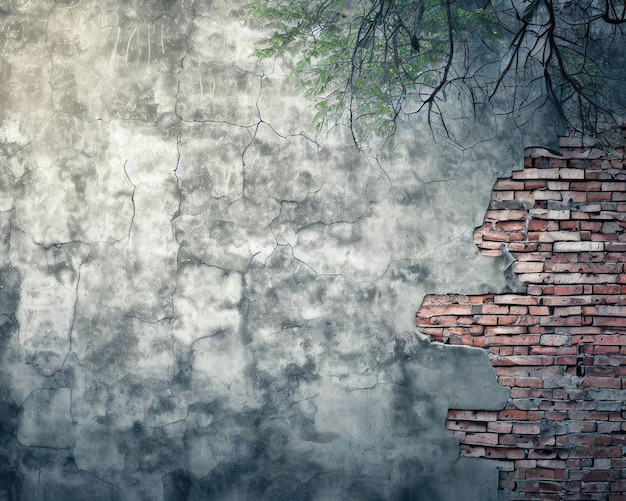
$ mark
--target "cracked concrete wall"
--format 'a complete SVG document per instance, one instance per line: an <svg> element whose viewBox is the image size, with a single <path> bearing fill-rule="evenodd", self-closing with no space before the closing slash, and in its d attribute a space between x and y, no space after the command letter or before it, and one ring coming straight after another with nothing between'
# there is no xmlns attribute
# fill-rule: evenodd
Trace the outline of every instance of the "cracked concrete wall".
<svg viewBox="0 0 626 501"><path fill-rule="evenodd" d="M414 315L425 293L461 290L468 292L503 291L517 286L502 273L508 263L479 256L472 241L473 228L481 222L494 179L521 165L523 137L507 123L490 119L474 130L495 140L464 149L445 141L435 143L420 124L402 123L397 135L375 153L358 152L341 126L315 140L307 131L312 105L293 92L286 80L290 61L259 63L249 55L267 33L246 19L242 1L5 0L0 2L0 72L5 80L0 99L0 499L273 499L494 499L498 477L492 465L459 457L458 443L444 427L448 408L496 409L506 400L483 350L433 347L413 329ZM458 134L468 134L471 128L459 121Z"/></svg>

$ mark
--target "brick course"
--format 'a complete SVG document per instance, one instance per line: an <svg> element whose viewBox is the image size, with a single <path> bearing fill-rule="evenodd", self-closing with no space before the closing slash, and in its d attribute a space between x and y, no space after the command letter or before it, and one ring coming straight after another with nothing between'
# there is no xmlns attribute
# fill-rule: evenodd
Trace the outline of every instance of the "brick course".
<svg viewBox="0 0 626 501"><path fill-rule="evenodd" d="M434 342L479 347L487 350L499 383L512 389L508 403L502 411L476 411L449 409L446 427L458 438L462 455L499 460L501 494L508 499L586 500L591 499L626 500L626 268L626 159L607 157L601 150L579 147L570 138L562 142L560 154L537 149L528 151L523 170L515 171L509 179L497 179L483 224L474 231L475 242L483 254L494 256L507 252L514 260L512 267L520 282L528 287L525 294L427 295L417 315L417 327Z"/></svg>

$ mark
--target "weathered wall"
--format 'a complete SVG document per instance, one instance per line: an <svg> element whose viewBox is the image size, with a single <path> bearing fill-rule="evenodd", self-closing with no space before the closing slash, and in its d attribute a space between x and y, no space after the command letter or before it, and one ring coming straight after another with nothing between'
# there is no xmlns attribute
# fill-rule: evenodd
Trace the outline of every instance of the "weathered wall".
<svg viewBox="0 0 626 501"><path fill-rule="evenodd" d="M472 229L480 223L493 181L521 163L521 136L494 119L472 126L458 121L456 135L469 141L472 130L494 141L463 150L446 141L434 143L424 128L408 122L377 155L358 153L340 126L316 142L305 133L312 106L291 92L286 80L288 60L262 66L248 56L265 33L247 23L241 1L37 1L0 1L0 235L0 499L394 499L495 499L498 473L492 463L460 458L457 439L444 427L448 408L499 409L508 399L482 349L432 347L412 330L414 314L426 292L499 292L518 287L501 273L508 262L479 256L472 242Z"/></svg>
<svg viewBox="0 0 626 501"><path fill-rule="evenodd" d="M623 147L611 155L565 137L559 154L541 150L529 151L524 169L496 182L485 221L475 232L476 244L485 254L498 255L507 251L515 260L511 265L521 282L527 285L527 294L447 295L427 296L418 313L417 323L433 340L453 344L486 347L500 384L511 389L509 401L503 411L449 410L446 426L460 439L463 455L499 460L501 499L592 500L620 501L626 498L625 459L626 343L626 231L626 176Z"/></svg>

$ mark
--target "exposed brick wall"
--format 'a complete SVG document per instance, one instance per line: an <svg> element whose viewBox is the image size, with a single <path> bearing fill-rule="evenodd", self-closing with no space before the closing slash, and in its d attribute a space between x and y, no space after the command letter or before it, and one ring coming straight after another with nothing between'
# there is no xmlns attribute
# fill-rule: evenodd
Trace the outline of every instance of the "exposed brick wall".
<svg viewBox="0 0 626 501"><path fill-rule="evenodd" d="M559 155L543 150L529 150L523 169L495 183L484 224L475 230L475 242L484 254L497 255L508 251L514 260L512 266L521 283L527 284L527 294L427 295L417 315L417 326L434 341L486 348L500 384L511 388L509 401L502 411L489 411L453 409L448 412L447 427L459 438L462 455L499 459L501 495L507 499L587 500L626 500L626 274L623 266L626 259L626 160L607 158L601 150L582 148L565 139Z"/></svg>

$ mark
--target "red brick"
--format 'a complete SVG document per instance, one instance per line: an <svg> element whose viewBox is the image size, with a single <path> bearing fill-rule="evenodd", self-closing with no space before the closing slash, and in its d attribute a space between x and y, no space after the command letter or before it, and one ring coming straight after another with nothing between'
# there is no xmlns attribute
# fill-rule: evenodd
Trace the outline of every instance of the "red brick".
<svg viewBox="0 0 626 501"><path fill-rule="evenodd" d="M586 492L603 493L608 492L608 483L602 482L583 482L581 489L581 492Z"/></svg>
<svg viewBox="0 0 626 501"><path fill-rule="evenodd" d="M486 452L485 447L477 446L472 446L465 444L461 444L460 448L462 455L470 457L485 457Z"/></svg>
<svg viewBox="0 0 626 501"><path fill-rule="evenodd" d="M586 284L609 283L618 283L618 274L603 274L581 273L563 273L554 275L554 284Z"/></svg>
<svg viewBox="0 0 626 501"><path fill-rule="evenodd" d="M514 437L512 434L501 434L499 437L499 445L502 446L513 446L517 447L515 435Z"/></svg>
<svg viewBox="0 0 626 501"><path fill-rule="evenodd" d="M515 192L512 190L505 190L503 191L496 191L492 192L491 197L491 203L489 206L490 209L498 209L503 206L502 204L498 205L496 202L507 200L515 200Z"/></svg>
<svg viewBox="0 0 626 501"><path fill-rule="evenodd" d="M601 192L589 192L587 195L587 200L591 202L598 202L607 201L611 200L611 193Z"/></svg>
<svg viewBox="0 0 626 501"><path fill-rule="evenodd" d="M487 431L487 424L473 421L467 421L447 420L446 425L446 429L451 430L457 430L469 432L483 432Z"/></svg>
<svg viewBox="0 0 626 501"><path fill-rule="evenodd" d="M497 366L512 366L516 365L525 366L541 366L552 365L554 362L553 357L539 356L511 356L509 357L495 357L491 358L492 365Z"/></svg>
<svg viewBox="0 0 626 501"><path fill-rule="evenodd" d="M527 191L539 189L546 188L548 183L544 180L526 180L524 183L524 189Z"/></svg>
<svg viewBox="0 0 626 501"><path fill-rule="evenodd" d="M567 459L566 462L566 467L569 469L576 469L580 468L581 459Z"/></svg>
<svg viewBox="0 0 626 501"><path fill-rule="evenodd" d="M498 323L498 316L494 315L477 315L473 317L473 319L474 323L480 325L497 325Z"/></svg>
<svg viewBox="0 0 626 501"><path fill-rule="evenodd" d="M589 376L585 378L583 383L583 387L599 388L620 389L621 387L621 381L620 379L604 377L595 377Z"/></svg>
<svg viewBox="0 0 626 501"><path fill-rule="evenodd" d="M496 446L492 447L485 447L485 452L483 457L490 459L506 459L506 448Z"/></svg>
<svg viewBox="0 0 626 501"><path fill-rule="evenodd" d="M526 470L534 468L536 468L537 464L536 460L523 459L521 460L515 461L515 465L516 469L522 470ZM525 478L525 473L524 471L524 475L519 478Z"/></svg>
<svg viewBox="0 0 626 501"><path fill-rule="evenodd" d="M603 182L602 185L602 191L607 192L626 192L626 182Z"/></svg>
<svg viewBox="0 0 626 501"><path fill-rule="evenodd" d="M548 491L557 492L561 490L561 485L557 482L552 482L528 480L526 481L522 480L517 482L518 490L524 492L524 491L536 493L537 492L544 493ZM524 499L538 499L534 496L532 497L527 497Z"/></svg>
<svg viewBox="0 0 626 501"><path fill-rule="evenodd" d="M515 382L517 387L537 388L541 388L542 386L542 381L544 381L540 378L516 378Z"/></svg>
<svg viewBox="0 0 626 501"><path fill-rule="evenodd" d="M520 459L525 457L525 453L523 450L516 448L504 448L505 454L507 459Z"/></svg>
<svg viewBox="0 0 626 501"><path fill-rule="evenodd" d="M594 325L603 326L608 326L615 327L626 328L626 317L594 317Z"/></svg>
<svg viewBox="0 0 626 501"><path fill-rule="evenodd" d="M514 171L512 174L512 180L525 180L546 179L546 180L559 178L559 169L544 169L530 168L526 168L521 171Z"/></svg>
<svg viewBox="0 0 626 501"><path fill-rule="evenodd" d="M553 286L539 285L529 284L527 288L527 292L529 296L540 296L546 294L553 294Z"/></svg>
<svg viewBox="0 0 626 501"><path fill-rule="evenodd" d="M539 300L538 298L530 297L522 295L507 294L503 294L494 296L494 303L502 305L537 305Z"/></svg>
<svg viewBox="0 0 626 501"><path fill-rule="evenodd" d="M427 317L443 315L470 315L472 312L472 306L468 304L450 304L445 303L441 304L425 305L419 309L418 314L423 317Z"/></svg>
<svg viewBox="0 0 626 501"><path fill-rule="evenodd" d="M573 306L562 306L554 308L554 315L558 316L562 316L581 315L582 313L582 307L578 305Z"/></svg>
<svg viewBox="0 0 626 501"><path fill-rule="evenodd" d="M461 321L463 317L455 316L452 315L448 316L437 316L431 317L427 319L432 325L439 326L457 326Z"/></svg>
<svg viewBox="0 0 626 501"><path fill-rule="evenodd" d="M559 179L585 179L585 171L581 169L562 168L558 170L559 174ZM572 185L576 183L571 183Z"/></svg>
<svg viewBox="0 0 626 501"><path fill-rule="evenodd" d="M560 421L564 420L568 418L568 416L566 412L553 411L547 411L545 414L546 419L550 421Z"/></svg>
<svg viewBox="0 0 626 501"><path fill-rule="evenodd" d="M490 411L478 410L473 412L476 420L488 422L495 421L497 420L498 411Z"/></svg>
<svg viewBox="0 0 626 501"><path fill-rule="evenodd" d="M424 305L445 303L446 304L452 304L456 299L456 295L440 294L429 294L424 297L422 304Z"/></svg>
<svg viewBox="0 0 626 501"><path fill-rule="evenodd" d="M498 305L491 303L482 305L482 314L489 315L500 315L509 313L509 306L504 306Z"/></svg>
<svg viewBox="0 0 626 501"><path fill-rule="evenodd" d="M502 411L499 411L498 415L498 419L506 421L509 420L524 420L527 418L528 412L524 410L514 409L507 409Z"/></svg>
<svg viewBox="0 0 626 501"><path fill-rule="evenodd" d="M620 273L623 267L622 263L607 263L603 264L579 263L546 263L546 270L557 273L567 272L590 273L594 274L611 273Z"/></svg>
<svg viewBox="0 0 626 501"><path fill-rule="evenodd" d="M557 347L545 346L530 346L529 355L542 355L555 356L559 354Z"/></svg>
<svg viewBox="0 0 626 501"><path fill-rule="evenodd" d="M496 374L499 376L510 376L533 377L554 377L563 375L564 372L562 367L554 366L500 366L496 368Z"/></svg>
<svg viewBox="0 0 626 501"><path fill-rule="evenodd" d="M547 190L543 189L538 189L533 192L533 198L536 200L555 200L562 201L562 193L558 191Z"/></svg>
<svg viewBox="0 0 626 501"><path fill-rule="evenodd" d="M551 480L555 479L555 473L553 469L539 468L535 468L526 472L526 479L536 479Z"/></svg>
<svg viewBox="0 0 626 501"><path fill-rule="evenodd" d="M538 220L534 219L529 222L528 229L530 231L547 231L548 226L548 222L545 220Z"/></svg>
<svg viewBox="0 0 626 501"><path fill-rule="evenodd" d="M560 317L550 316L545 317L540 317L540 325L545 326L578 326L582 325L582 319L580 316Z"/></svg>
<svg viewBox="0 0 626 501"><path fill-rule="evenodd" d="M554 295L575 295L583 293L583 289L581 285L560 285L554 287Z"/></svg>
<svg viewBox="0 0 626 501"><path fill-rule="evenodd" d="M525 434L536 435L540 433L540 425L536 423L513 423L513 434Z"/></svg>
<svg viewBox="0 0 626 501"><path fill-rule="evenodd" d="M471 420L475 419L475 411L458 409L449 409L447 419L464 420Z"/></svg>
<svg viewBox="0 0 626 501"><path fill-rule="evenodd" d="M527 294L504 294L473 296L442 295L425 297L423 305L435 308L423 308L417 318L421 330L432 338L453 343L487 347L500 385L511 387L508 409L480 418L475 411L449 413L447 425L461 442L461 454L516 462L502 465L499 484L519 493L519 499L561 499L565 500L606 499L607 489L626 500L617 472L626 470L626 460L620 453L626 442L626 418L609 403L590 401L589 395L605 395L609 401L626 390L626 232L615 224L617 211L626 212L626 174L623 161L603 161L597 149L593 160L580 159L582 150L573 147L565 151L569 158L550 159L539 157L526 158L524 171L515 171L512 178L497 180L485 224L475 231L477 245L491 255L500 255L503 241L514 258L513 269L521 283L527 283ZM549 205L551 200L573 201L578 209L556 209ZM530 210L507 209L504 200L535 204ZM553 436L541 437L542 421L555 426ZM585 366L585 377L578 380L575 369L580 356Z"/></svg>
<svg viewBox="0 0 626 501"><path fill-rule="evenodd" d="M535 242L519 242L515 241L517 242L512 242L507 245L507 249L512 253L523 252L532 252L538 250L538 244Z"/></svg>
<svg viewBox="0 0 626 501"><path fill-rule="evenodd" d="M584 482L597 481L604 482L609 481L616 480L616 472L612 471L602 470L592 470L590 471L585 471L581 479Z"/></svg>
<svg viewBox="0 0 626 501"><path fill-rule="evenodd" d="M521 220L525 220L527 214L525 210L513 210L506 209L502 210L487 210L485 217L485 221L506 221ZM485 224L480 228L487 229L491 226L489 224Z"/></svg>
<svg viewBox="0 0 626 501"><path fill-rule="evenodd" d="M498 433L467 433L464 440L465 443L473 445L498 445Z"/></svg>
<svg viewBox="0 0 626 501"><path fill-rule="evenodd" d="M558 470L566 468L566 460L548 459L537 460L537 465L541 468L545 468L553 470Z"/></svg>
<svg viewBox="0 0 626 501"><path fill-rule="evenodd" d="M617 241L618 239L618 235L614 233L609 233L611 234L605 233L595 233L591 235L591 240L593 241L600 242L604 242Z"/></svg>
<svg viewBox="0 0 626 501"><path fill-rule="evenodd" d="M600 191L602 186L600 182L591 181L593 182L574 182L570 183L570 189L574 191L582 191L586 192L595 191Z"/></svg>
<svg viewBox="0 0 626 501"><path fill-rule="evenodd" d="M496 250L501 248L501 243L505 242L509 242L511 239L511 235L507 232L491 230L481 230L481 232L477 234L477 238L476 243L480 248L485 249L492 249Z"/></svg>
<svg viewBox="0 0 626 501"><path fill-rule="evenodd" d="M592 446L596 444L596 435L592 434L569 434L568 440L570 444L581 445L585 445Z"/></svg>
<svg viewBox="0 0 626 501"><path fill-rule="evenodd" d="M570 457L575 458L621 458L621 448L617 447L608 447L586 446L577 446L571 448Z"/></svg>
<svg viewBox="0 0 626 501"><path fill-rule="evenodd" d="M615 354L619 353L619 348L618 346L614 346L608 345L610 346L594 346L593 351L593 353L598 354Z"/></svg>
<svg viewBox="0 0 626 501"><path fill-rule="evenodd" d="M518 261L513 263L513 269L515 273L528 273L543 272L544 268L544 262L536 262L530 261L522 262Z"/></svg>
<svg viewBox="0 0 626 501"><path fill-rule="evenodd" d="M487 423L487 431L495 433L511 433L512 427L512 423L497 421Z"/></svg>
<svg viewBox="0 0 626 501"><path fill-rule="evenodd" d="M626 493L626 480L624 480L617 482L613 482L610 487L610 491L613 492L621 492Z"/></svg>
<svg viewBox="0 0 626 501"><path fill-rule="evenodd" d="M513 235L517 233L522 234L520 233L526 230L526 223L524 219L520 221L501 221L496 223L495 226L496 230L511 233L510 238L511 241L520 240L524 240L523 236L519 237Z"/></svg>

